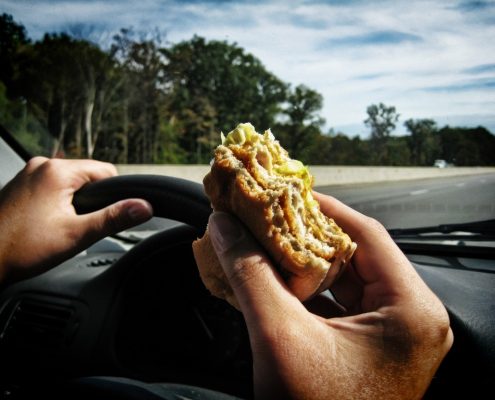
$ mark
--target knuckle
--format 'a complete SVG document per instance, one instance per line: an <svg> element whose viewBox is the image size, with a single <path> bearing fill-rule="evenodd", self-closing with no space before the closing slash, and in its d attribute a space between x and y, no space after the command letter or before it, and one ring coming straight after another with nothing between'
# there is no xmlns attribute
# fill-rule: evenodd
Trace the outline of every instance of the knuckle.
<svg viewBox="0 0 495 400"><path fill-rule="evenodd" d="M104 164L109 171L110 171L112 175L118 175L118 171L115 165L111 163L105 162Z"/></svg>
<svg viewBox="0 0 495 400"><path fill-rule="evenodd" d="M42 156L37 156L32 158L26 163L25 170L29 173L31 173L35 171L39 166L48 161L50 160Z"/></svg>
<svg viewBox="0 0 495 400"><path fill-rule="evenodd" d="M230 282L233 287L240 287L249 284L253 280L257 280L260 285L262 281L260 278L266 268L269 268L265 259L259 255L250 255L252 256L237 258L234 262L233 266L228 277Z"/></svg>
<svg viewBox="0 0 495 400"><path fill-rule="evenodd" d="M80 247L81 243L83 243L85 238L88 234L87 232L82 232L78 229L74 229L74 225L72 225L66 230L65 235L66 240L70 243L70 247L75 249Z"/></svg>
<svg viewBox="0 0 495 400"><path fill-rule="evenodd" d="M450 320L447 312L443 305L438 304L437 310L433 311L429 318L430 322L429 327L429 335L427 336L431 338L432 343L440 345L444 344L448 344L448 342L452 340L449 338L454 336L453 335L450 324Z"/></svg>
<svg viewBox="0 0 495 400"><path fill-rule="evenodd" d="M400 323L396 322L395 326L401 328L396 331L402 332L402 336L407 344L411 344L425 348L434 348L441 352L448 350L451 346L453 341L453 334L450 326L450 322L448 314L446 310L440 302L430 298L428 309L421 307L413 311L412 315L406 318L404 316Z"/></svg>
<svg viewBox="0 0 495 400"><path fill-rule="evenodd" d="M104 213L104 217L102 231L108 233L106 234L119 232L122 228L122 219L119 206L115 205L114 206L108 207Z"/></svg>
<svg viewBox="0 0 495 400"><path fill-rule="evenodd" d="M388 232L381 222L374 218L367 216L363 215L361 222L357 228L356 233L356 240L358 237L365 241L372 239L388 237Z"/></svg>
<svg viewBox="0 0 495 400"><path fill-rule="evenodd" d="M109 162L107 162L96 160L85 160L85 162L88 166L91 165L94 169L98 170L101 174L108 176L114 176L119 174L115 165Z"/></svg>
<svg viewBox="0 0 495 400"><path fill-rule="evenodd" d="M63 160L55 159L48 159L42 164L43 172L47 175L52 176L56 176L60 175L60 173L64 171L63 164Z"/></svg>
<svg viewBox="0 0 495 400"><path fill-rule="evenodd" d="M366 227L372 231L377 233L379 234L383 234L387 232L386 229L383 224L376 219L371 217L366 217L365 221Z"/></svg>

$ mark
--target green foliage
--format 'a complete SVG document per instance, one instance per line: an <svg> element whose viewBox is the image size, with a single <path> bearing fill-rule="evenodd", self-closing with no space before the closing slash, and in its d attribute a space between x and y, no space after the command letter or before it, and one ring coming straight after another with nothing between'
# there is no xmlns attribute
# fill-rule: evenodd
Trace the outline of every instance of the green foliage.
<svg viewBox="0 0 495 400"><path fill-rule="evenodd" d="M385 164L391 155L387 152L391 149L386 145L391 133L395 128L399 117L394 106L389 107L380 102L378 105L370 105L367 109L368 118L364 122L371 130L372 159L370 160L375 164Z"/></svg>
<svg viewBox="0 0 495 400"><path fill-rule="evenodd" d="M333 148L333 138L328 135L320 134L313 139L311 143L306 149L306 154L304 154L304 163L314 165L326 165L333 164L333 157L334 153Z"/></svg>
<svg viewBox="0 0 495 400"><path fill-rule="evenodd" d="M351 138L341 133L335 134L332 130L329 134L323 134L316 138L312 147L310 156L309 163L315 165L369 165L371 161L370 154L370 140L363 140L358 136Z"/></svg>
<svg viewBox="0 0 495 400"><path fill-rule="evenodd" d="M48 156L50 155L53 142L49 134L39 121L27 112L26 104L21 100L11 100L7 99L5 85L0 81L0 124L6 128L15 138L30 154Z"/></svg>
<svg viewBox="0 0 495 400"><path fill-rule="evenodd" d="M370 163L370 146L369 141L362 140L357 136L352 139L343 134L338 134L332 137L332 148L330 164L345 165L366 165Z"/></svg>
<svg viewBox="0 0 495 400"><path fill-rule="evenodd" d="M409 145L411 162L412 165L433 165L434 160L438 158L439 144L438 130L435 121L428 119L417 119L419 120L408 119L404 124L409 132L408 145Z"/></svg>
<svg viewBox="0 0 495 400"><path fill-rule="evenodd" d="M126 123L123 127L126 158L127 163L155 163L161 151L160 143L163 114L160 109L164 106L165 98L163 92L160 88L162 71L164 60L158 47L153 41L145 41L141 42L130 40L128 42L129 47L125 50L126 56L122 62L122 70L124 77L123 97L126 101L123 110L126 114L123 119Z"/></svg>
<svg viewBox="0 0 495 400"><path fill-rule="evenodd" d="M370 105L367 109L368 118L364 122L370 129L370 139L353 138L331 131L327 135L322 132L324 121L320 115L324 98L316 91L303 85L293 87L266 70L261 61L237 45L222 41L209 41L197 36L177 44L163 46L159 35L149 40L138 39L131 29L122 29L107 52L92 43L63 34L46 34L41 40L31 43L23 26L15 22L10 15L2 14L0 20L0 123L14 133L32 153L70 157L93 157L116 163L208 163L219 141L220 131L226 133L242 122L251 122L260 131L270 128L291 156L308 164L359 165L432 165L435 159L442 158L456 165L495 165L495 136L483 128L438 128L432 119L406 120L404 124L410 135L401 137L391 136L400 117L395 108L382 103Z"/></svg>
<svg viewBox="0 0 495 400"><path fill-rule="evenodd" d="M280 123L275 126L275 131L280 142L288 151L291 157L298 159L305 163L313 162L313 159L317 143L321 144L325 141L321 137L321 127L324 121L318 114L322 107L323 103L323 98L321 94L303 85L299 85L292 91L290 91L286 101L287 107L281 112L288 120L284 123Z"/></svg>
<svg viewBox="0 0 495 400"><path fill-rule="evenodd" d="M206 163L211 157L213 147L217 145L220 130L227 133L240 122L250 122L259 128L272 126L281 104L285 99L286 85L272 74L266 70L259 60L236 45L221 41L208 41L195 35L191 40L182 42L162 51L166 58L164 69L164 77L169 87L168 111L182 129L180 143L189 155L189 162Z"/></svg>
<svg viewBox="0 0 495 400"><path fill-rule="evenodd" d="M27 101L29 110L45 126L55 140L51 154L78 157L89 157L93 155L95 143L100 129L101 121L108 103L108 95L113 89L112 75L113 62L107 54L91 43L81 40L76 40L66 35L46 35L32 46L26 47L19 53L18 73L14 82L15 91Z"/></svg>
<svg viewBox="0 0 495 400"><path fill-rule="evenodd" d="M17 52L23 46L29 43L25 28L13 20L12 16L4 13L0 17L0 81L5 83L9 87L11 86L13 77L15 72Z"/></svg>
<svg viewBox="0 0 495 400"><path fill-rule="evenodd" d="M159 133L160 137L159 143L160 143L158 151L157 151L155 163L172 164L184 164L187 160L187 153L179 144L177 138L177 131L176 127L172 121L162 120Z"/></svg>
<svg viewBox="0 0 495 400"><path fill-rule="evenodd" d="M370 105L367 109L368 118L364 121L366 125L371 128L371 139L382 139L390 136L391 132L395 129L399 117L394 106L388 107L382 103Z"/></svg>
<svg viewBox="0 0 495 400"><path fill-rule="evenodd" d="M386 143L386 153L388 157L386 165L397 166L405 166L410 165L411 152L410 151L408 139L407 137L389 137Z"/></svg>
<svg viewBox="0 0 495 400"><path fill-rule="evenodd" d="M471 128L459 128L446 126L438 131L440 146L440 158L444 159L448 162L458 166L472 166L495 165L495 136L483 127Z"/></svg>

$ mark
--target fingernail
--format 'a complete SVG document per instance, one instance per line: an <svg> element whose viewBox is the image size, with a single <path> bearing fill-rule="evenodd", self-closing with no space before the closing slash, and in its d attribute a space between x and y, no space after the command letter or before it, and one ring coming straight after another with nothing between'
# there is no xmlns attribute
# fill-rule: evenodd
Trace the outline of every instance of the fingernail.
<svg viewBox="0 0 495 400"><path fill-rule="evenodd" d="M145 204L141 203L137 203L132 205L127 209L128 214L132 220L137 221L144 221L148 219L152 216L152 212L150 208L150 207Z"/></svg>
<svg viewBox="0 0 495 400"><path fill-rule="evenodd" d="M232 216L226 213L220 212L215 212L210 215L208 227L209 232L212 243L216 251L219 253L225 252L243 238L244 232L239 222Z"/></svg>

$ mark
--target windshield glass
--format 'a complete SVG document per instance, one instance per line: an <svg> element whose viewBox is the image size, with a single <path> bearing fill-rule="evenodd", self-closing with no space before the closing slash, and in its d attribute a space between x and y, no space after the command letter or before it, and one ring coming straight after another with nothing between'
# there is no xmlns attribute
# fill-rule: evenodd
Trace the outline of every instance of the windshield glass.
<svg viewBox="0 0 495 400"><path fill-rule="evenodd" d="M495 41L495 4L491 2L441 1L431 2L387 1L315 2L281 1L252 2L240 1L68 1L37 2L18 0L0 4L0 121L32 155L71 158L93 158L115 163L121 173L154 173L183 177L201 182L220 137L242 122L251 122L260 133L269 128L291 156L308 165L315 178L315 189L335 196L356 209L381 221L387 228L404 228L495 219Z"/></svg>

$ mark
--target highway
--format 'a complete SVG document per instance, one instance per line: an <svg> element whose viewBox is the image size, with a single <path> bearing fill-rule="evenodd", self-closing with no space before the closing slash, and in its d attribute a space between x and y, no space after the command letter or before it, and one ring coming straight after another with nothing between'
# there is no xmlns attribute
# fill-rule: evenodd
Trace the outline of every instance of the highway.
<svg viewBox="0 0 495 400"><path fill-rule="evenodd" d="M495 218L495 174L482 174L467 176L393 182L369 183L358 185L325 186L315 187L317 191L331 195L363 213L373 217L381 222L388 228L396 228L430 226L440 224L476 221Z"/></svg>

